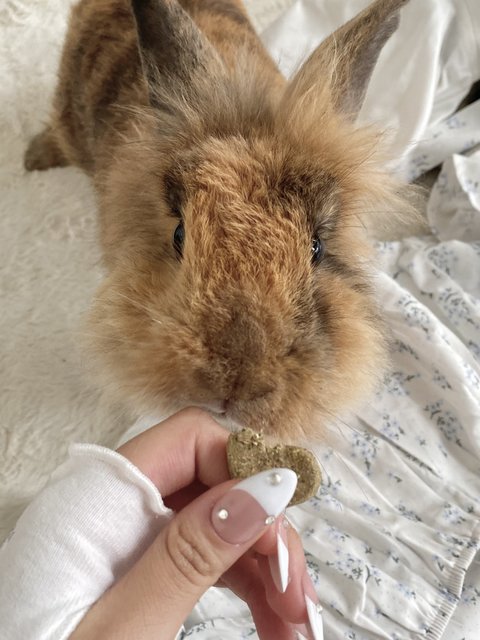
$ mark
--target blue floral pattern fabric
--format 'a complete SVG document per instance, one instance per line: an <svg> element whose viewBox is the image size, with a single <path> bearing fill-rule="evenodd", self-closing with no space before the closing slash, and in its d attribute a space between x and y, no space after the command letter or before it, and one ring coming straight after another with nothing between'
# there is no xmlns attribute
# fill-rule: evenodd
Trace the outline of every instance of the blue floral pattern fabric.
<svg viewBox="0 0 480 640"><path fill-rule="evenodd" d="M355 417L347 416L329 429L328 446L316 448L324 473L324 481L316 497L306 504L289 510L289 518L301 533L310 572L324 607L325 638L335 640L421 640L477 640L480 632L480 561L475 560L480 544L480 152L469 155L453 155L446 160L431 194L427 212L432 234L376 245L381 267L374 278L391 337L391 366L375 397ZM257 638L246 608L225 591L212 589L200 602L183 636L207 640ZM480 115L470 139L480 138ZM444 125L447 136L452 124L448 121ZM428 163L424 147L418 151ZM467 115L480 110L480 102Z"/></svg>

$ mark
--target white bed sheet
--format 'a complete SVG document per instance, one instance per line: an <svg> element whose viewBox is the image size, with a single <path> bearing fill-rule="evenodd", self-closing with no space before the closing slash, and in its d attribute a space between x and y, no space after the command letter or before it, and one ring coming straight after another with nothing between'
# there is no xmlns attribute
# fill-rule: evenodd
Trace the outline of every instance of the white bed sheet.
<svg viewBox="0 0 480 640"><path fill-rule="evenodd" d="M377 123L391 134L391 151L406 179L414 179L419 171L410 172L410 154L417 157L416 146L431 138L427 131L453 113L475 80L480 79L480 2L476 0L412 0L402 9L400 27L383 49L372 77L360 115L360 121ZM289 77L311 51L328 35L367 6L371 0L297 0L291 8L264 32L263 40L284 73Z"/></svg>

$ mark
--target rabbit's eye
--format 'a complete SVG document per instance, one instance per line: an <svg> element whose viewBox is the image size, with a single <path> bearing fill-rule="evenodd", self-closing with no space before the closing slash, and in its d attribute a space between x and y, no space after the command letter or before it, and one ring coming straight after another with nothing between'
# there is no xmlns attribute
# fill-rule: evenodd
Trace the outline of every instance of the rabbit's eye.
<svg viewBox="0 0 480 640"><path fill-rule="evenodd" d="M179 256L183 255L182 254L184 241L184 235L185 235L183 223L179 223L175 229L173 236L173 244L174 248Z"/></svg>
<svg viewBox="0 0 480 640"><path fill-rule="evenodd" d="M312 242L311 249L312 263L316 264L322 261L325 255L325 245L323 241L317 237L313 237Z"/></svg>

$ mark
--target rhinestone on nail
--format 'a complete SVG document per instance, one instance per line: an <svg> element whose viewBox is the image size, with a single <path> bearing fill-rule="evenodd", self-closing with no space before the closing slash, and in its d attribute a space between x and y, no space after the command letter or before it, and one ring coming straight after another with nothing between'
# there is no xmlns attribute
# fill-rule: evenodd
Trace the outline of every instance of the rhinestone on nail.
<svg viewBox="0 0 480 640"><path fill-rule="evenodd" d="M280 473L276 472L272 472L268 477L268 482L273 486L279 485L282 481L282 477Z"/></svg>
<svg viewBox="0 0 480 640"><path fill-rule="evenodd" d="M317 603L315 606L316 610L319 615L323 612L323 608L320 603Z"/></svg>
<svg viewBox="0 0 480 640"><path fill-rule="evenodd" d="M222 520L226 520L228 518L229 514L227 510L228 509L222 508L217 513L218 518Z"/></svg>
<svg viewBox="0 0 480 640"><path fill-rule="evenodd" d="M275 517L271 515L265 519L265 523L266 525L270 525L274 523L275 521Z"/></svg>

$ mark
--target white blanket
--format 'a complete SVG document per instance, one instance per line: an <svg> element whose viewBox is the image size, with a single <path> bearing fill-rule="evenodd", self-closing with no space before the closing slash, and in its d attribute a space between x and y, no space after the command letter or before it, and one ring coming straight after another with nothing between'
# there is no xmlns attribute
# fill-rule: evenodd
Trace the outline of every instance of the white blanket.
<svg viewBox="0 0 480 640"><path fill-rule="evenodd" d="M480 78L480 3L476 0L411 0L402 10L400 27L384 48L374 71L360 115L360 121L377 123L381 128L391 132L392 138L391 151L408 179L415 179L426 168L423 164L410 165L412 154L420 164L422 155L417 152L417 145L431 139L429 129L453 113L474 82ZM306 55L328 35L367 6L371 0L297 0L293 6L263 34L263 40L287 77L297 68ZM469 148L469 141L465 141L464 148Z"/></svg>

